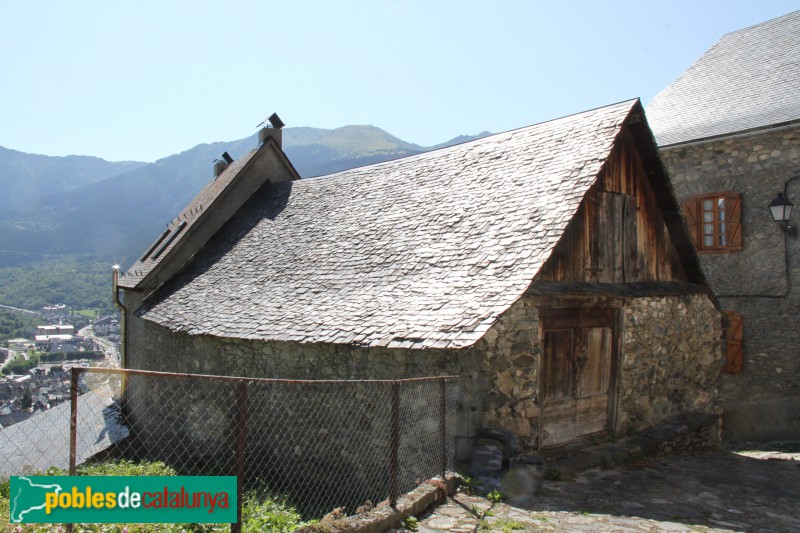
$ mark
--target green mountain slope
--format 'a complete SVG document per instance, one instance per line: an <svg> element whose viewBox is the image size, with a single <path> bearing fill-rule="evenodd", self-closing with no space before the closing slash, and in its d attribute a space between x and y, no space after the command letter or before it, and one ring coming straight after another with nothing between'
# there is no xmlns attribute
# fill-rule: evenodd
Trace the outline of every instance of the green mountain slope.
<svg viewBox="0 0 800 533"><path fill-rule="evenodd" d="M213 161L227 151L235 160L257 146L257 135L235 141L203 144L149 164L127 162L110 163L94 158L45 158L34 156L26 163L25 154L0 148L0 198L14 193L15 204L0 215L0 279L5 273L18 279L25 271L42 272L54 269L71 270L70 275L49 275L50 285L37 288L35 278L25 277L25 289L21 291L0 282L0 304L7 298L23 308L26 290L38 305L43 294L54 296L64 293L53 289L53 279L72 281L75 289L64 296L72 302L94 303L103 290L92 283L107 283L103 276L98 276L98 265L119 263L126 268L213 176ZM430 149L403 141L374 126L346 126L338 129L283 128L283 148L302 177L312 177L419 153ZM458 137L437 147L460 143L473 137ZM15 159L1 159L4 152L12 152Z"/></svg>

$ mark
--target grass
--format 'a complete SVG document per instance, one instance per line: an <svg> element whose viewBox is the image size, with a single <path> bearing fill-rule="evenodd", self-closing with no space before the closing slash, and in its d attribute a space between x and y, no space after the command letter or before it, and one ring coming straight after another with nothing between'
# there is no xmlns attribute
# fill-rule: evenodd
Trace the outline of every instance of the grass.
<svg viewBox="0 0 800 533"><path fill-rule="evenodd" d="M246 493L243 498L242 517L243 531L252 532L269 531L279 533L287 533L305 524L297 511L280 498L275 498L265 490L256 489ZM120 533L169 533L188 532L197 533L206 532L229 531L230 525L226 524L82 524L75 526L75 532ZM138 463L123 460L80 466L77 471L78 475L89 476L173 476L178 474L173 468L161 462L144 462ZM11 482L3 480L0 484L0 525L2 533L29 533L64 532L63 526L56 524L9 524L10 508L9 494ZM69 475L65 470L51 468L44 472L32 473L28 475L49 475L54 476Z"/></svg>
<svg viewBox="0 0 800 533"><path fill-rule="evenodd" d="M485 532L495 532L510 533L513 531L524 530L526 526L520 522L506 518L500 518L490 523L488 520L480 520L478 527L478 531Z"/></svg>

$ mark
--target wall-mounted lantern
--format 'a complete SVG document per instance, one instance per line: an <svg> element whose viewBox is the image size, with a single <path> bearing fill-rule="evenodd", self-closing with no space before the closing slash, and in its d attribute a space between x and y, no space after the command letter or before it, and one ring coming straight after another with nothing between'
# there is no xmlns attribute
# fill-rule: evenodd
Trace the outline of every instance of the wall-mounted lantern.
<svg viewBox="0 0 800 533"><path fill-rule="evenodd" d="M796 237L797 233L797 228L789 223L793 208L793 204L789 200L787 196L787 191L789 183L800 180L800 175L787 179L784 185L784 193L778 193L769 205L770 211L774 220L779 223L782 230L787 234Z"/></svg>
<svg viewBox="0 0 800 533"><path fill-rule="evenodd" d="M784 193L778 193L769 205L772 216L775 221L780 223L782 230L790 233L793 228L788 224L793 209L793 205L784 195Z"/></svg>

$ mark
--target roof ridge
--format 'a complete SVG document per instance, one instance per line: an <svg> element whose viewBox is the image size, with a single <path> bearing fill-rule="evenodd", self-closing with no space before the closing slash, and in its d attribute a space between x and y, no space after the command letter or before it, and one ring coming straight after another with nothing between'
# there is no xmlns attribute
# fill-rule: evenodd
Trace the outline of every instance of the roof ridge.
<svg viewBox="0 0 800 533"><path fill-rule="evenodd" d="M800 10L796 10L774 18L742 28L728 32L724 34L719 38L717 42L722 39L735 34L742 32L761 26L765 26L769 24L774 23L780 20L780 19L787 18L794 15L800 15Z"/></svg>
<svg viewBox="0 0 800 533"><path fill-rule="evenodd" d="M439 154L448 150L452 150L467 144L480 144L485 143L496 137L543 126L552 123L572 118L580 115L592 113L601 110L629 104L631 109L636 102L640 101L639 97L622 100L611 104L604 105L532 124L494 133L487 136L460 142L455 144L436 148L407 156L403 156L388 160L343 170L336 172L302 179L301 181L306 182L336 176L357 170L394 164L399 160L408 160L421 159L428 157L432 154Z"/></svg>

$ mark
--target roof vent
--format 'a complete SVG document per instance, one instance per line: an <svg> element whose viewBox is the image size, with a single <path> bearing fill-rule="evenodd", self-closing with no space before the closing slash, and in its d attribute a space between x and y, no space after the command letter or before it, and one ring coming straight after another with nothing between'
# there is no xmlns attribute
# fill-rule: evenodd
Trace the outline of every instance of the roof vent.
<svg viewBox="0 0 800 533"><path fill-rule="evenodd" d="M263 144L270 137L274 139L280 147L282 144L282 129L285 124L275 112L272 115L263 121L257 126L262 128L259 132L259 145Z"/></svg>

